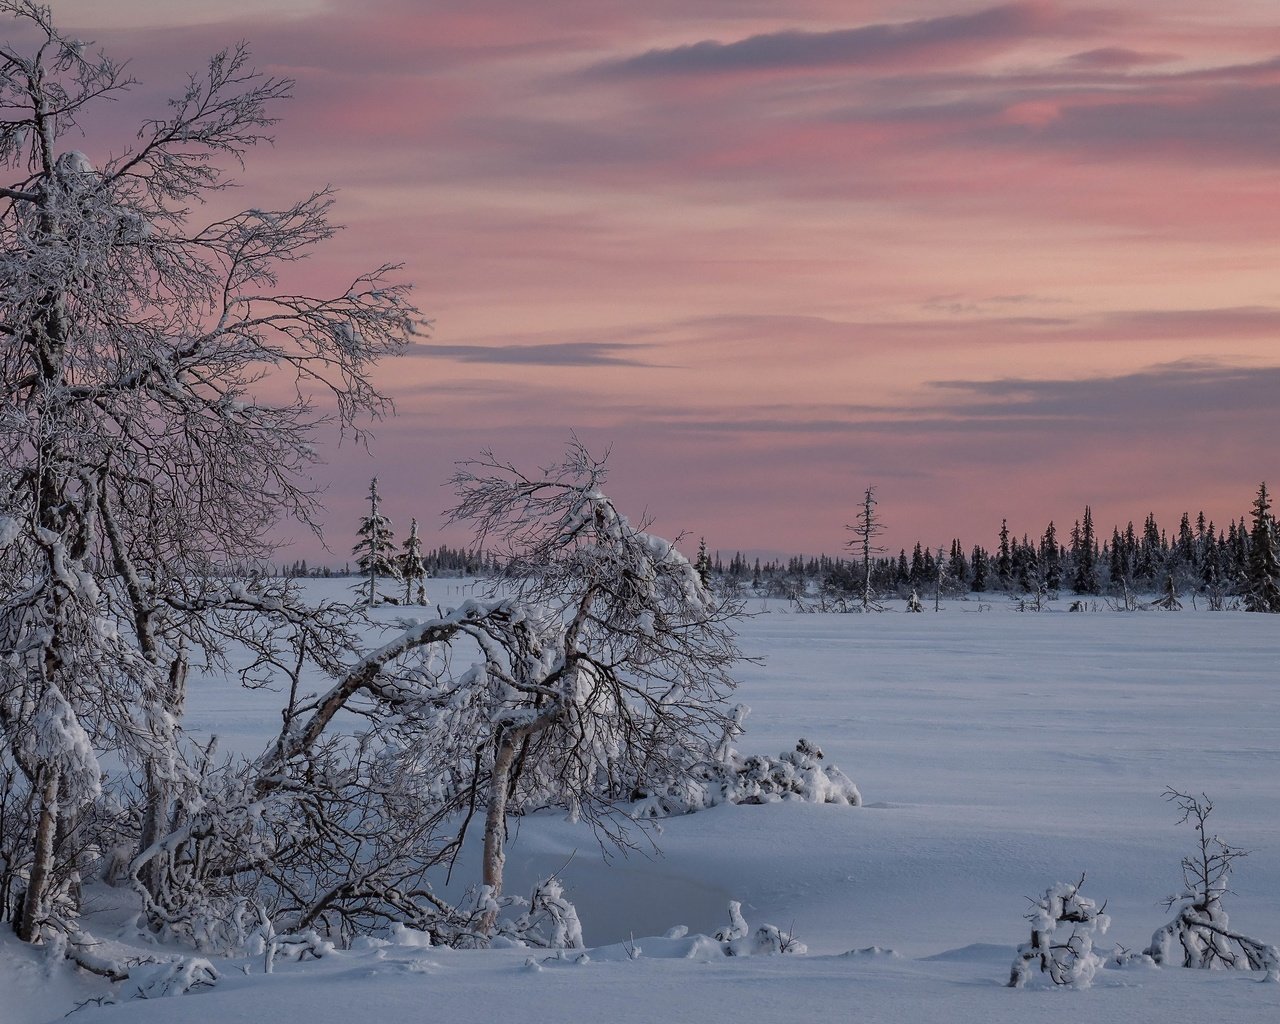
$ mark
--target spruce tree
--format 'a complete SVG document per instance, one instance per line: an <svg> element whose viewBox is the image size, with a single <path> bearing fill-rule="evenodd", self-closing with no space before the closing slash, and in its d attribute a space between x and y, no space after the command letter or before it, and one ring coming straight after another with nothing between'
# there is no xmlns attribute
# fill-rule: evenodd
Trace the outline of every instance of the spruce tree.
<svg viewBox="0 0 1280 1024"><path fill-rule="evenodd" d="M968 590L968 585L971 575L968 561L966 560L960 540L956 538L952 542L946 573L954 581L954 586L958 592L963 593Z"/></svg>
<svg viewBox="0 0 1280 1024"><path fill-rule="evenodd" d="M369 496L370 509L368 514L362 517L357 532L359 538L351 553L356 556L358 569L365 578L355 589L364 596L366 606L377 602L377 578L384 577L400 580L400 573L396 557L391 521L380 512L380 495L378 491L378 480L375 476L371 481Z"/></svg>
<svg viewBox="0 0 1280 1024"><path fill-rule="evenodd" d="M695 569L704 588L709 588L712 574L712 563L708 553L705 538L700 538L698 553L694 565Z"/></svg>
<svg viewBox="0 0 1280 1024"><path fill-rule="evenodd" d="M1253 520L1250 536L1245 595L1245 607L1247 611L1280 613L1280 558L1277 553L1276 521L1270 512L1270 501L1265 482L1259 485L1258 493L1252 508Z"/></svg>
<svg viewBox="0 0 1280 1024"><path fill-rule="evenodd" d="M1091 507L1086 504L1078 535L1073 530L1073 544L1078 543L1078 549L1075 553L1075 570L1072 583L1073 591L1077 594L1097 594L1100 590L1097 571L1097 549Z"/></svg>
<svg viewBox="0 0 1280 1024"><path fill-rule="evenodd" d="M416 518L412 518L409 534L405 541L399 563L400 573L405 583L404 603L409 604L412 600L412 589L415 581L419 582L419 591L423 589L420 581L426 576L423 560L423 552Z"/></svg>
<svg viewBox="0 0 1280 1024"><path fill-rule="evenodd" d="M1009 590L1011 586L1013 569L1007 519L1003 519L999 537L999 543L996 564L996 570L998 586L1004 590Z"/></svg>
<svg viewBox="0 0 1280 1024"><path fill-rule="evenodd" d="M1040 560L1042 568L1042 577L1044 585L1051 594L1056 594L1061 588L1062 578L1061 559L1055 524L1051 519L1040 542Z"/></svg>
<svg viewBox="0 0 1280 1024"><path fill-rule="evenodd" d="M971 558L972 577L970 586L973 592L982 593L987 590L988 582L988 555L981 546L975 545Z"/></svg>

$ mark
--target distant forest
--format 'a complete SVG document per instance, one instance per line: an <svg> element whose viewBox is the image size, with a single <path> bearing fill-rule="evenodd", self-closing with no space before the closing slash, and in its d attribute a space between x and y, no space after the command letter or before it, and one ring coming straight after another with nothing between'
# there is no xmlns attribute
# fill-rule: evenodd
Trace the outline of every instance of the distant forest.
<svg viewBox="0 0 1280 1024"><path fill-rule="evenodd" d="M421 560L425 575L431 577L460 577L488 575L496 570L495 556L483 550L472 551L441 545L423 553ZM306 559L280 565L280 575L287 577L320 577L324 578L361 575L365 572L357 560L353 560L340 567L309 565Z"/></svg>
<svg viewBox="0 0 1280 1024"><path fill-rule="evenodd" d="M870 562L870 591L878 598L986 593L1049 598L1068 593L1083 597L1110 596L1128 602L1134 594L1158 595L1168 600L1180 595L1204 594L1210 607L1221 607L1224 600L1251 593L1251 577L1273 563L1277 530L1265 484L1260 487L1251 518L1232 519L1223 529L1203 514L1183 513L1176 528L1169 531L1149 513L1138 528L1132 520L1122 528L1113 525L1108 536L1097 528L1089 505L1064 535L1053 520L1037 535L1016 535L1005 520L1000 525L994 550L953 539L947 549L927 547L919 542L894 554L877 548ZM849 555L794 556L786 560L751 560L736 552L725 563L720 552L709 556L704 542L697 558L705 576L734 588L754 590L762 595L797 598L813 593L835 596L861 594L865 577L860 541L855 535ZM877 533L884 526L878 510L871 525ZM855 524L847 528L857 536L859 527Z"/></svg>

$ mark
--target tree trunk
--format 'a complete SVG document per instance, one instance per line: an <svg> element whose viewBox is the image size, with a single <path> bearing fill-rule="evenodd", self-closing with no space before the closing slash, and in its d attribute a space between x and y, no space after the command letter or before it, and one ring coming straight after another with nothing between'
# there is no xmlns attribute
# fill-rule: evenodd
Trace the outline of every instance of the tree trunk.
<svg viewBox="0 0 1280 1024"><path fill-rule="evenodd" d="M35 836L33 864L17 930L18 938L26 942L35 942L40 936L40 929L46 917L49 892L53 883L58 816L59 774L55 767L47 766L42 769L43 780L40 797L41 803Z"/></svg>
<svg viewBox="0 0 1280 1024"><path fill-rule="evenodd" d="M480 927L483 934L492 936L497 924L496 900L502 895L505 858L505 820L511 770L515 760L519 736L504 732L498 744L491 773L486 811L482 867L482 883L490 889L490 897L495 903L481 916Z"/></svg>
<svg viewBox="0 0 1280 1024"><path fill-rule="evenodd" d="M159 758L149 757L146 763L147 799L139 842L135 856L149 849L172 828L172 796L169 781L161 774ZM168 675L168 690L164 703L166 708L176 722L180 720L184 709L188 663L184 644L176 658L171 662ZM139 874L139 879L154 899L158 899L164 871L162 857L153 857L144 864Z"/></svg>

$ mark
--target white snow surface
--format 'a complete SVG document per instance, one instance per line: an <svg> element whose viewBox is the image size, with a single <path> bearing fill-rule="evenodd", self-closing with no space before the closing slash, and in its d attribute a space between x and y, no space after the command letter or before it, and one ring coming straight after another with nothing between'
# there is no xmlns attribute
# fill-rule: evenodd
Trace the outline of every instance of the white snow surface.
<svg viewBox="0 0 1280 1024"><path fill-rule="evenodd" d="M1280 617L1232 612L1066 613L1066 599L1042 613L1017 614L1003 601L948 601L940 614L794 615L781 604L751 601L741 646L765 663L743 666L737 699L752 706L738 750L778 755L806 737L859 785L865 807L790 802L717 808L659 822L652 849L604 858L590 829L553 812L514 821L507 870L509 892L524 892L556 870L581 919L588 954L525 949L458 951L424 946L405 931L306 963L277 962L267 975L260 958L215 962L219 983L183 996L84 1006L72 1019L203 1024L274 1020L343 1024L361 1020L684 1021L1048 1021L1071 1015L1100 1024L1229 1020L1236 1024L1280 1021L1280 987L1254 974L1135 966L1100 970L1088 991L1005 988L1016 947L1028 938L1030 899L1086 873L1085 894L1105 905L1112 926L1098 949L1142 949L1170 914L1160 904L1180 883L1179 862L1196 837L1160 796L1167 785L1214 799L1213 827L1225 841L1252 852L1238 864L1226 902L1233 926L1265 942L1280 940ZM5 935L0 941L0 1024L56 1021L85 999L124 994ZM270 693L241 691L225 680L191 680L187 729L198 736L216 732L224 749L258 750L279 718ZM723 957L709 936L729 923L728 901L739 900L748 925L772 924L807 945L807 955ZM85 927L114 947L126 916L106 889ZM459 581L435 580L427 596L447 607L469 596ZM476 878L475 853L459 862L449 897ZM317 596L336 596L348 581L314 582Z"/></svg>

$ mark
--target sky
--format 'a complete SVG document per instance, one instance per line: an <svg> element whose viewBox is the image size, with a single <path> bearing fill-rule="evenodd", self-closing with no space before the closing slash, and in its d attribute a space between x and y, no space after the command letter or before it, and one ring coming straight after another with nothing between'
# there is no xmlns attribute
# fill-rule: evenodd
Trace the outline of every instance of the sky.
<svg viewBox="0 0 1280 1024"><path fill-rule="evenodd" d="M322 437L329 554L302 536L283 555L340 564L347 555L370 476L379 475L386 509L402 534L415 515L429 544L466 540L458 530L437 534L454 463L487 449L525 466L555 461L573 430L594 451L610 450L610 491L624 511L721 551L838 552L865 486L876 485L889 546L994 543L1003 518L1017 535L1070 524L1090 502L1101 530L1152 513L1171 531L1184 509L1224 521L1246 512L1259 480L1280 480L1280 275L1280 6L1273 0L1039 0L998 4L952 0L545 0L368 0L358 5L317 0L56 0L61 27L131 61L141 85L104 115L121 128L155 112L212 51L247 39L260 70L297 80L270 150L255 151L239 174L246 207L282 203L315 186L335 185L344 232L305 264L304 283L322 290L386 261L400 262L433 331L375 374L398 414L375 425L369 448Z"/></svg>

